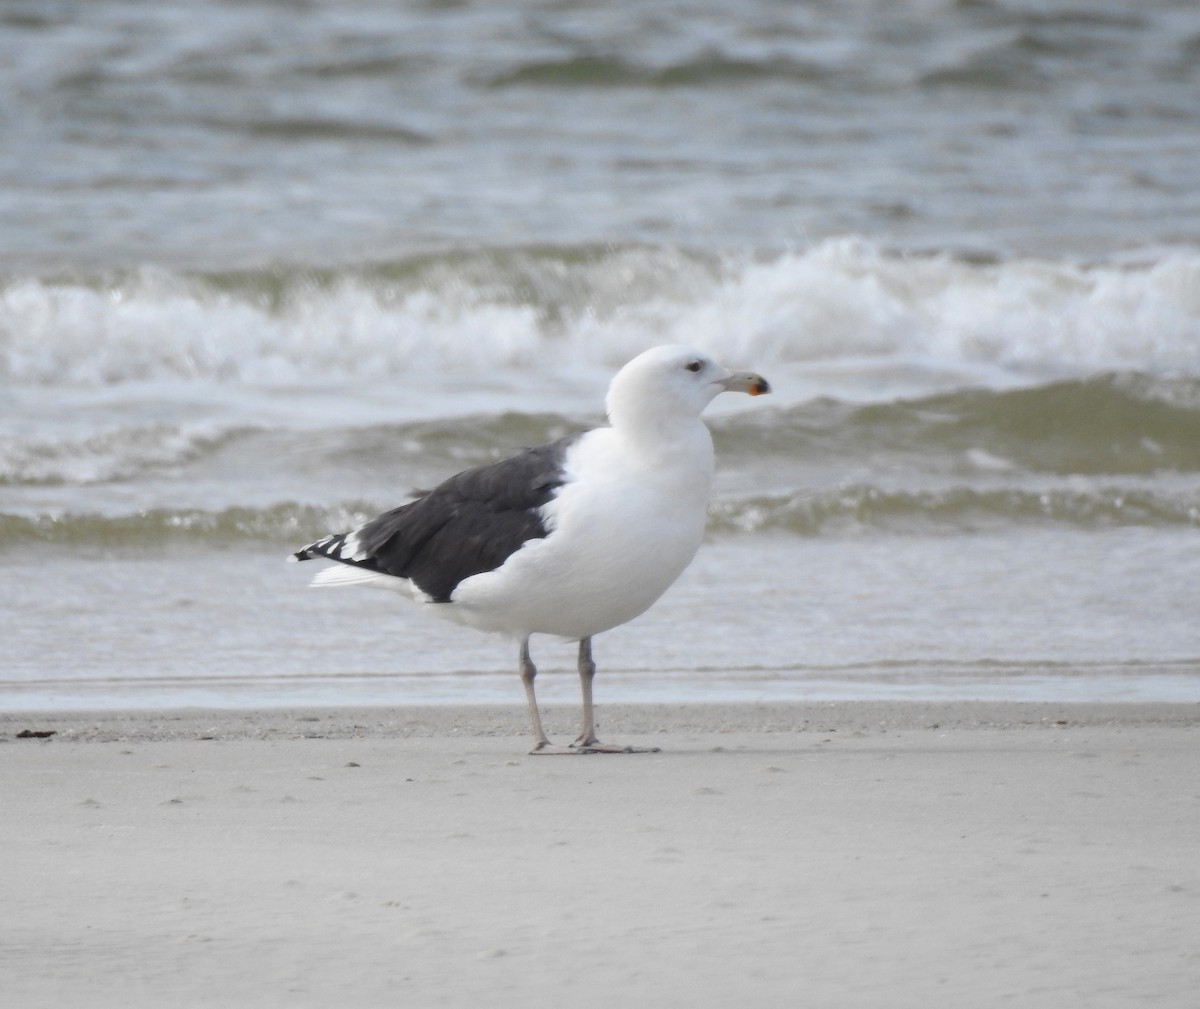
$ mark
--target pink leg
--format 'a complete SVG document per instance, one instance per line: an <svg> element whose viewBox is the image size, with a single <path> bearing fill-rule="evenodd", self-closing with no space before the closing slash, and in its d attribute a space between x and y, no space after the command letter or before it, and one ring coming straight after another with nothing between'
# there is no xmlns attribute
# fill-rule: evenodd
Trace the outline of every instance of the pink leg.
<svg viewBox="0 0 1200 1009"><path fill-rule="evenodd" d="M581 683L582 701L582 728L580 734L572 745L576 752L585 753L623 753L660 752L658 748L639 748L600 743L596 736L594 726L594 715L592 686L596 670L591 651L591 637L579 640L578 669Z"/></svg>
<svg viewBox="0 0 1200 1009"><path fill-rule="evenodd" d="M537 670L531 658L529 648L529 638L525 637L521 644L519 664L520 674L526 695L535 743L530 753L534 755L554 755L577 754L580 750L570 747L558 746L551 743L545 733L541 721L534 688L534 681L537 675Z"/></svg>

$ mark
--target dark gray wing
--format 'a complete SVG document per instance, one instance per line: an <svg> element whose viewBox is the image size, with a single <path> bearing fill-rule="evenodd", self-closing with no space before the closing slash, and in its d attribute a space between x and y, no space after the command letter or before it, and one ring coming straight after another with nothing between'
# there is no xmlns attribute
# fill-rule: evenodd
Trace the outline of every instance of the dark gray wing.
<svg viewBox="0 0 1200 1009"><path fill-rule="evenodd" d="M351 532L329 536L294 553L297 561L321 557L410 580L436 602L448 602L459 582L473 575L496 569L528 540L548 535L537 512L564 482L563 461L569 446L581 436L572 435L541 447L528 449L502 461L463 471L415 500L383 514Z"/></svg>

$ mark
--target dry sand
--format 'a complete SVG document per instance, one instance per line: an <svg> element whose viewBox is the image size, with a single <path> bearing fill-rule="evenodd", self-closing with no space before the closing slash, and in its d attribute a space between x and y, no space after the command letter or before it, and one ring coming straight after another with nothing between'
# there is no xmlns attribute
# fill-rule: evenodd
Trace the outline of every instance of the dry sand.
<svg viewBox="0 0 1200 1009"><path fill-rule="evenodd" d="M664 747L658 755L529 758L521 708L18 715L0 716L0 1002L16 1007L522 1006L704 1007L1187 1007L1200 1006L1200 705L867 704L603 708L602 736ZM556 709L548 722L559 738L571 732L573 711ZM16 738L21 730L55 731L49 739Z"/></svg>

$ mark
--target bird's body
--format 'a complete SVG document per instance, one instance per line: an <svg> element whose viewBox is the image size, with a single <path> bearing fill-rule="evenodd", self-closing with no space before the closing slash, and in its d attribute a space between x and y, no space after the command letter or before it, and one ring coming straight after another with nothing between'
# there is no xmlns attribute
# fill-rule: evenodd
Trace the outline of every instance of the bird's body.
<svg viewBox="0 0 1200 1009"><path fill-rule="evenodd" d="M547 536L527 542L494 571L477 574L459 584L453 599L463 622L485 630L549 634L571 639L589 637L628 622L649 608L689 564L701 542L713 467L711 443L706 436L687 457L655 469L649 460L630 453L613 427L588 431L570 447L564 460L564 482L553 498L537 511Z"/></svg>
<svg viewBox="0 0 1200 1009"><path fill-rule="evenodd" d="M521 664L538 752L594 752L601 749L591 725L591 637L639 617L674 582L692 560L702 540L714 468L713 445L699 413L719 392L734 389L759 394L770 390L758 375L731 374L697 352L681 347L659 347L636 358L615 376L607 400L610 425L519 453L500 462L463 471L427 493L349 533L326 537L295 553L295 560L324 557L342 564L317 575L313 584L372 584L407 590L441 614L481 630L506 633L521 639ZM574 749L551 747L542 731L533 692L534 668L528 654L528 638L536 632L579 641L584 697L584 730Z"/></svg>

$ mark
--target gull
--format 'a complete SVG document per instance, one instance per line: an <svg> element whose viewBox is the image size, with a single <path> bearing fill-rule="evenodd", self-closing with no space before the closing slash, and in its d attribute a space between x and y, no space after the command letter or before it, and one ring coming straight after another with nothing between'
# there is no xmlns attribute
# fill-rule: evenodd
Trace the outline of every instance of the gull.
<svg viewBox="0 0 1200 1009"><path fill-rule="evenodd" d="M719 393L734 391L756 396L770 392L768 381L753 372L732 372L697 350L673 344L648 349L621 368L612 380L606 397L607 425L524 450L504 460L459 472L434 488L348 532L325 536L295 552L288 560L326 559L338 563L317 573L314 586L372 585L399 589L443 616L481 630L503 633L519 641L519 666L534 739L533 755L646 752L599 742L594 727L592 638L642 615L676 580L693 559L703 539L714 472L714 449L702 412ZM582 696L582 729L571 746L552 745L543 728L534 688L537 672L528 644L535 633L578 642L578 667Z"/></svg>

